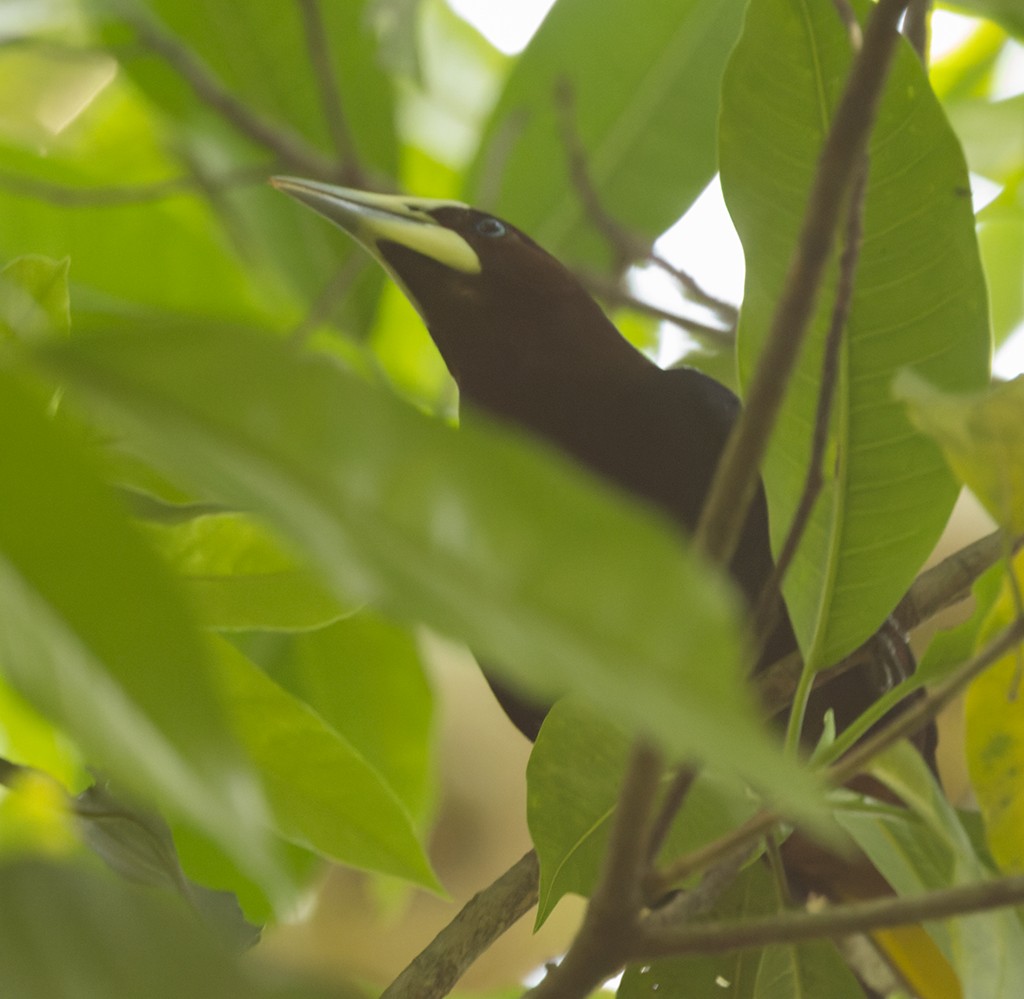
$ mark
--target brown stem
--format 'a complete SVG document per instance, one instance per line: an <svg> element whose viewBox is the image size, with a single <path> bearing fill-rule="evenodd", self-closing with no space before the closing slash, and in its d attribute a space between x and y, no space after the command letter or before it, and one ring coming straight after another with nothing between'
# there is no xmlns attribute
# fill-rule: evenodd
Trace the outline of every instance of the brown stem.
<svg viewBox="0 0 1024 999"><path fill-rule="evenodd" d="M124 5L118 5L122 17L133 27L142 43L167 63L190 87L198 99L216 112L239 132L257 144L273 152L286 167L317 177L336 179L339 173L338 165L314 148L302 137L286 126L267 120L230 92L195 54L192 50L144 16Z"/></svg>
<svg viewBox="0 0 1024 999"><path fill-rule="evenodd" d="M448 994L475 959L537 902L539 870L537 854L531 850L495 882L472 898L458 914L382 993L381 999L440 999Z"/></svg>
<svg viewBox="0 0 1024 999"><path fill-rule="evenodd" d="M956 887L903 898L887 898L834 907L819 913L785 912L758 919L690 925L672 928L656 926L645 927L639 950L632 960L642 960L693 953L710 954L867 932L1019 904L1024 900L1024 875Z"/></svg>

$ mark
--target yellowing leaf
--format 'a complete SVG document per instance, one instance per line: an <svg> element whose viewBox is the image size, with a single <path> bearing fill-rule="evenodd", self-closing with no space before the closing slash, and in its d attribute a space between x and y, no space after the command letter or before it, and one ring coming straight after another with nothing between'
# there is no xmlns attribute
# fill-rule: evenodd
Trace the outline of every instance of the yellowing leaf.
<svg viewBox="0 0 1024 999"><path fill-rule="evenodd" d="M951 468L974 493L998 523L1016 533L1024 532L1024 375L1004 384L991 386L982 392L961 395L942 392L909 371L903 371L894 383L894 393L906 402L912 423L939 443Z"/></svg>
<svg viewBox="0 0 1024 999"><path fill-rule="evenodd" d="M1024 706L1018 688L1022 650L1019 645L977 678L969 688L966 699L966 749L971 780L985 821L989 847L997 863L1005 870L1024 871L1024 780ZM981 635L982 641L1000 631L1015 618L1016 604L1007 578L1000 598L994 606ZM1014 558L1013 568L1019 587L1024 581L1024 555L1023 551Z"/></svg>

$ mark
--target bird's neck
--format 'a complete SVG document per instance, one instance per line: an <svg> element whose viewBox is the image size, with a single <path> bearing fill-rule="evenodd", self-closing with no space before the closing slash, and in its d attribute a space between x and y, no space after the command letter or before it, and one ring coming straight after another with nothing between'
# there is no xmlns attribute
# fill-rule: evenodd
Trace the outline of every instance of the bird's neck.
<svg viewBox="0 0 1024 999"><path fill-rule="evenodd" d="M580 310L563 317L549 312L544 318L545 326L511 320L499 331L492 323L488 328L494 339L487 350L462 352L457 358L445 357L460 389L460 404L523 428L556 444L588 464L596 440L607 436L615 413L622 412L618 401L637 392L639 386L657 370L654 364L627 342L593 302L592 311L582 325ZM527 336L544 345L545 349L522 349Z"/></svg>

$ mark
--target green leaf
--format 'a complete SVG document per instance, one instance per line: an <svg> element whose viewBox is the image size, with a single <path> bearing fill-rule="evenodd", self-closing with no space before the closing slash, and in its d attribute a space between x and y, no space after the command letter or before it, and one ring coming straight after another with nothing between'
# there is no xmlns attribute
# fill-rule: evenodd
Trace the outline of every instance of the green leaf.
<svg viewBox="0 0 1024 999"><path fill-rule="evenodd" d="M982 100L954 102L949 108L950 122L956 131L971 170L1000 183L1004 183L1018 177L1024 160L1024 128L1020 125L1024 117L1024 94L998 101Z"/></svg>
<svg viewBox="0 0 1024 999"><path fill-rule="evenodd" d="M687 550L676 532L647 508L638 507L555 455L493 427L465 426L456 431L424 416L321 359L301 356L270 340L227 332L206 336L186 331L154 337L115 335L41 347L36 356L153 458L219 499L260 514L320 565L338 592L380 601L401 618L421 621L466 641L536 693L553 697L575 687L627 727L652 733L674 754L714 759L723 770L744 773L759 787L788 803L813 801L806 776L783 757L759 723L740 669L738 599Z"/></svg>
<svg viewBox="0 0 1024 999"><path fill-rule="evenodd" d="M863 993L832 942L818 941L797 946L777 945L760 950L708 956L697 955L658 961L628 968L617 993L617 999L650 999L651 995L684 996L688 999L786 999L815 999L826 996L830 999L863 999ZM764 916L778 911L780 906L776 886L769 868L760 861L749 866L719 900L709 918L732 920Z"/></svg>
<svg viewBox="0 0 1024 999"><path fill-rule="evenodd" d="M609 831L631 743L624 732L572 697L557 702L545 720L528 764L528 824L540 863L540 897L536 921L538 929L562 896L571 892L589 897L600 873ZM675 859L736 827L753 813L757 805L743 787L705 770L697 777L686 798L686 802L667 839L661 859Z"/></svg>
<svg viewBox="0 0 1024 999"><path fill-rule="evenodd" d="M900 45L870 142L870 170L856 280L847 322L824 470L826 484L787 579L786 598L801 647L811 669L832 663L868 637L902 596L941 532L958 492L935 444L915 431L889 389L894 373L908 365L946 388L977 388L986 383L989 351L985 290L975 238L967 175L961 152L912 50ZM754 0L725 78L720 133L723 191L744 245L748 272L738 340L741 381L749 381L787 272L821 148L852 58L846 31L833 6L788 0ZM819 388L823 343L834 296L834 263L782 411L763 471L772 511L772 532L776 547L786 533L804 482Z"/></svg>
<svg viewBox="0 0 1024 999"><path fill-rule="evenodd" d="M67 334L70 329L70 309L68 289L69 259L58 261L43 256L25 256L14 260L0 271L0 337L12 337L24 340L38 335Z"/></svg>
<svg viewBox="0 0 1024 999"><path fill-rule="evenodd" d="M967 485L997 523L1015 535L1024 532L1024 376L973 394L944 393L908 370L899 376L893 388L896 397L906 403L913 425L938 442L957 477Z"/></svg>
<svg viewBox="0 0 1024 999"><path fill-rule="evenodd" d="M377 770L416 819L425 816L430 799L431 777L432 694L414 636L406 629L366 610L318 631L294 636L283 656L276 659L269 671L277 682L310 705Z"/></svg>
<svg viewBox="0 0 1024 999"><path fill-rule="evenodd" d="M1000 24L1009 32L1019 38L1024 38L1024 13L1019 0L956 0L955 6L963 10L984 18L988 18Z"/></svg>
<svg viewBox="0 0 1024 999"><path fill-rule="evenodd" d="M207 625L220 630L306 630L320 627L355 611L355 604L337 600L310 569L303 566L279 544L267 530L245 514L217 513L188 519L178 523L143 525L155 548L187 583L194 604Z"/></svg>
<svg viewBox="0 0 1024 999"><path fill-rule="evenodd" d="M1024 320L1024 200L1021 196L1024 191L1024 182L1018 182L1007 189L978 215L978 229L979 246L984 264L992 319L993 344L998 349ZM1024 171L1024 155L1020 165Z"/></svg>
<svg viewBox="0 0 1024 999"><path fill-rule="evenodd" d="M228 728L207 648L176 587L84 460L41 415L35 398L7 371L0 369L0 424L5 430L0 456L0 590L4 612L0 617L0 665L14 689L76 740L91 763L120 778L127 785L200 826L271 890L279 890L277 864L272 860L261 795Z"/></svg>
<svg viewBox="0 0 1024 999"><path fill-rule="evenodd" d="M218 943L192 911L168 894L123 883L101 871L32 861L0 867L0 891L5 903L0 909L0 993L21 999L51 999L58 996L116 996L120 999L286 999L356 999L361 994L343 987L329 991L305 986L279 972L268 974L264 966L244 965Z"/></svg>
<svg viewBox="0 0 1024 999"><path fill-rule="evenodd" d="M216 642L220 671L234 730L261 776L281 832L296 842L351 866L396 875L435 890L440 890L406 809L384 779L344 737L328 725L311 707L286 692L227 642Z"/></svg>
<svg viewBox="0 0 1024 999"><path fill-rule="evenodd" d="M590 180L605 211L626 227L652 240L682 214L715 174L718 94L724 66L739 33L744 4L738 0L687 0L646 6L640 17L632 0L604 0L598 17L590 0L563 0L554 6L512 72L485 131L467 186L468 199L508 218L565 261L577 263L609 262L609 248L574 190L562 117L567 111L584 154ZM576 98L568 110L558 92L565 80Z"/></svg>
<svg viewBox="0 0 1024 999"><path fill-rule="evenodd" d="M835 810L835 816L898 894L905 895L982 880L990 873L978 857L955 812L917 751L905 742L891 748L874 762L871 773L904 801L908 810L869 802ZM964 996L1017 995L1024 989L1024 928L1013 910L999 910L924 925L958 974Z"/></svg>
<svg viewBox="0 0 1024 999"><path fill-rule="evenodd" d="M25 150L12 144L0 145L0 167L5 174L55 188L58 196L28 196L16 187L0 186L0 213L5 221L0 236L0 256L14 257L26 249L58 259L70 257L76 329L98 314L152 316L164 311L188 316L192 323L211 318L258 321L287 303L280 281L268 272L254 274L247 271L220 232L215 211L194 192L183 191L158 198L145 196L146 185L185 173L166 151L163 134L140 96L119 75L90 104L87 111L41 155L37 144ZM126 191L124 200L108 197L110 188ZM268 203L275 202L272 191L261 192Z"/></svg>

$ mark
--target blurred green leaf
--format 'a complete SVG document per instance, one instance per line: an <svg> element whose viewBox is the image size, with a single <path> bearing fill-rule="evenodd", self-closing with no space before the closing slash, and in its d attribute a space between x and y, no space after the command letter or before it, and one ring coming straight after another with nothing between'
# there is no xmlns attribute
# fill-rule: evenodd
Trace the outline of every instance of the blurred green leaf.
<svg viewBox="0 0 1024 999"><path fill-rule="evenodd" d="M994 346L998 349L1024 321L1024 197L1024 153L1018 166L1022 177L978 214L978 238L988 288Z"/></svg>
<svg viewBox="0 0 1024 999"><path fill-rule="evenodd" d="M1019 38L1024 38L1024 11L1019 0L953 0L950 6L958 8L964 12L992 20L1003 26L1008 31Z"/></svg>
<svg viewBox="0 0 1024 999"><path fill-rule="evenodd" d="M21 999L52 999L59 996L102 996L123 999L330 999L356 999L359 993L341 988L328 991L307 986L280 972L269 974L261 966L243 965L215 940L189 909L164 892L125 884L99 871L30 861L0 867L0 895L5 899L0 911L0 994Z"/></svg>
<svg viewBox="0 0 1024 999"><path fill-rule="evenodd" d="M70 329L70 307L68 291L69 259L58 261L39 256L19 257L0 270L0 337L12 337L24 340L39 335L67 334Z"/></svg>
<svg viewBox="0 0 1024 999"><path fill-rule="evenodd" d="M900 896L982 880L990 873L978 857L955 812L920 754L906 742L888 750L874 762L870 772L905 803L906 809L866 801L836 810L835 816ZM964 996L1017 995L1024 987L1024 928L1013 910L998 910L962 918L925 924L926 929L957 972Z"/></svg>
<svg viewBox="0 0 1024 999"><path fill-rule="evenodd" d="M788 803L811 803L807 777L783 758L759 723L742 676L736 597L688 553L677 534L656 515L631 503L551 454L497 429L466 425L454 432L318 358L300 357L267 339L225 333L201 337L186 333L155 338L114 335L42 347L36 356L153 458L219 498L257 512L316 560L340 592L381 601L394 612L464 639L538 694L552 696L576 687L627 727L650 732L674 753L712 758L726 771L742 771L759 787Z"/></svg>
<svg viewBox="0 0 1024 999"><path fill-rule="evenodd" d="M946 388L978 388L987 381L989 346L985 293L962 154L912 50L900 46L870 142L870 170L855 288L849 311L825 468L826 484L787 579L786 598L803 653L813 669L835 661L870 636L905 591L943 529L958 490L935 444L915 431L889 389L894 373L908 365ZM788 0L754 0L725 79L720 127L723 191L744 245L747 265L745 295L739 331L741 381L749 381L793 252L819 153L852 57L846 31L832 5L808 5ZM834 297L834 264L773 438L764 470L776 546L785 534L804 483L820 380L822 349Z"/></svg>
<svg viewBox="0 0 1024 999"><path fill-rule="evenodd" d="M993 385L982 392L967 394L943 392L908 370L901 373L894 385L895 397L906 403L912 424L938 442L957 477L967 485L996 522L1014 535L1024 533L1024 374L1009 382Z"/></svg>
<svg viewBox="0 0 1024 999"><path fill-rule="evenodd" d="M432 889L440 890L406 809L385 780L350 743L322 719L312 708L283 690L227 642L217 642L218 659L227 702L236 733L262 777L280 830L288 837L327 856L356 867L393 874Z"/></svg>
<svg viewBox="0 0 1024 999"><path fill-rule="evenodd" d="M1024 163L1024 94L998 101L977 100L954 102L949 109L950 121L963 147L970 170L1001 183L1019 175Z"/></svg>
<svg viewBox="0 0 1024 999"><path fill-rule="evenodd" d="M354 611L357 605L337 600L312 571L299 563L265 528L241 513L214 513L170 524L146 524L144 529L156 549L185 581L197 610L206 624L220 630L306 630L321 627Z"/></svg>
<svg viewBox="0 0 1024 999"><path fill-rule="evenodd" d="M430 799L431 777L432 694L414 636L409 631L365 609L359 613L320 630L294 636L284 656L277 659L270 671L274 679L296 696L308 703L382 775L415 819L425 816Z"/></svg>
<svg viewBox="0 0 1024 999"><path fill-rule="evenodd" d="M715 174L718 93L727 57L739 34L745 4L739 0L689 0L645 6L642 17L631 0L605 0L597 16L590 0L562 0L554 6L515 66L487 126L466 185L468 200L511 220L566 262L594 264L611 260L610 250L574 190L562 117L568 116L582 148L589 177L604 209L622 225L652 240L680 217ZM568 83L574 98L569 109L558 93Z"/></svg>
<svg viewBox="0 0 1024 999"><path fill-rule="evenodd" d="M77 741L90 761L205 829L271 890L279 889L257 786L228 730L206 647L178 591L83 459L40 414L36 400L9 371L0 369L0 423L5 429L0 456L0 588L4 612L0 617L0 666L15 689Z"/></svg>

